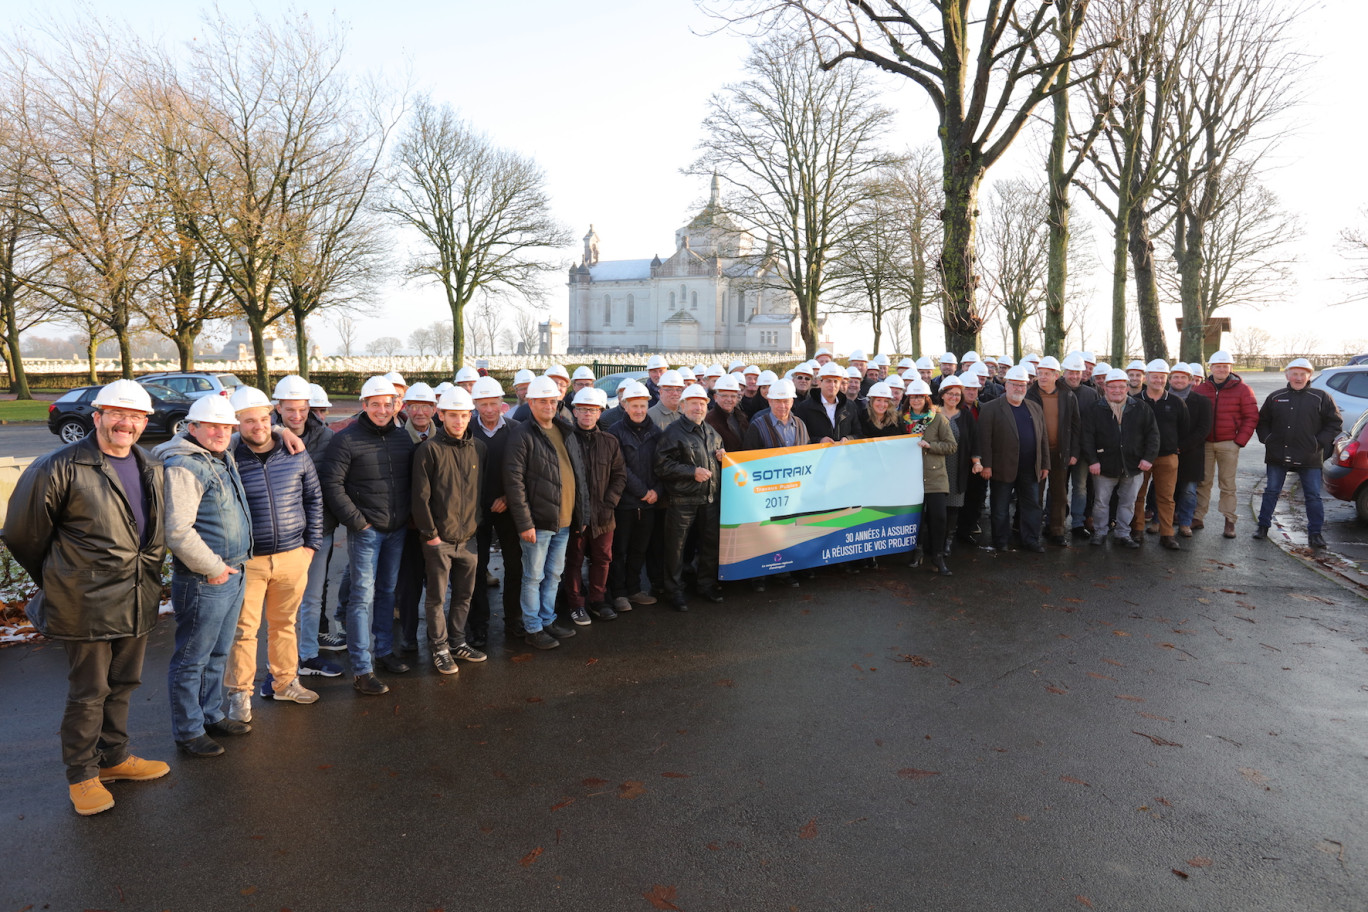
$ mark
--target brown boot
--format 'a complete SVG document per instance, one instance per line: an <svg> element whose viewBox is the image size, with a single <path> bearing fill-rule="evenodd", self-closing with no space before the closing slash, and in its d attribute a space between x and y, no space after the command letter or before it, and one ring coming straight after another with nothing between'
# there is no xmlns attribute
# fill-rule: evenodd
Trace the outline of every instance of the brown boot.
<svg viewBox="0 0 1368 912"><path fill-rule="evenodd" d="M1227 519L1224 526L1223 537L1228 539L1232 539L1236 538L1235 525L1235 521Z"/></svg>
<svg viewBox="0 0 1368 912"><path fill-rule="evenodd" d="M69 785L69 796L75 810L80 816L89 816L103 812L113 807L115 802L112 795L105 787L97 776L83 782Z"/></svg>
<svg viewBox="0 0 1368 912"><path fill-rule="evenodd" d="M1194 530L1202 530L1204 527L1204 521L1200 518L1198 518L1193 521L1191 528Z"/></svg>
<svg viewBox="0 0 1368 912"><path fill-rule="evenodd" d="M1193 531L1191 526L1180 526L1177 531L1179 536L1185 538L1193 538Z"/></svg>

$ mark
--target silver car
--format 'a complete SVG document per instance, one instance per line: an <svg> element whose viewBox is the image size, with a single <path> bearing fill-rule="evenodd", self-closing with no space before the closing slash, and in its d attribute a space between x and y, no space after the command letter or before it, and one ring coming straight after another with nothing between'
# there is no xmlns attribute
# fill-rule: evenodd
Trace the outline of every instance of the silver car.
<svg viewBox="0 0 1368 912"><path fill-rule="evenodd" d="M1327 368L1313 378L1309 386L1328 392L1337 404L1342 415L1348 422L1368 409L1368 364L1357 365Z"/></svg>

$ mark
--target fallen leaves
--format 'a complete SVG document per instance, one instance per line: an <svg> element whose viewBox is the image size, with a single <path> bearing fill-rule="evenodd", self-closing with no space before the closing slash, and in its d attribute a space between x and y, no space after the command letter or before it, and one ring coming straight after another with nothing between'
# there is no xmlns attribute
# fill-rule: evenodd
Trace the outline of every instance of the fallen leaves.
<svg viewBox="0 0 1368 912"><path fill-rule="evenodd" d="M511 661L515 663L521 663L531 661L534 656L530 653L516 654L512 657Z"/></svg>
<svg viewBox="0 0 1368 912"><path fill-rule="evenodd" d="M522 857L519 862L522 867L530 867L543 853L543 848L538 846Z"/></svg>
<svg viewBox="0 0 1368 912"><path fill-rule="evenodd" d="M1058 695L1064 695L1068 693L1067 689L1066 689L1052 685L1048 685L1045 689L1050 693Z"/></svg>
<svg viewBox="0 0 1368 912"><path fill-rule="evenodd" d="M1075 777L1068 775L1063 775L1059 777L1062 782L1090 787L1090 783Z"/></svg>
<svg viewBox="0 0 1368 912"><path fill-rule="evenodd" d="M918 780L935 776L940 775L940 771L932 771L913 768L905 768L897 771L897 777L908 780Z"/></svg>
<svg viewBox="0 0 1368 912"><path fill-rule="evenodd" d="M910 664L916 667L932 667L933 663L929 660L919 655L911 654L900 654L895 657L894 661L906 663Z"/></svg>
<svg viewBox="0 0 1368 912"><path fill-rule="evenodd" d="M1176 868L1172 868L1171 872L1182 879L1188 879L1190 875L1186 873L1186 872Z"/></svg>
<svg viewBox="0 0 1368 912"><path fill-rule="evenodd" d="M730 688L734 686L735 682L731 679L721 679L714 682L714 686L721 686Z"/></svg>
<svg viewBox="0 0 1368 912"><path fill-rule="evenodd" d="M641 781L633 780L627 780L619 785L618 790L618 797L626 799L635 799L646 792L644 785Z"/></svg>
<svg viewBox="0 0 1368 912"><path fill-rule="evenodd" d="M690 774L666 771L661 773L662 778L683 779L690 778Z"/></svg>
<svg viewBox="0 0 1368 912"><path fill-rule="evenodd" d="M574 803L576 799L573 797L569 797L552 806L550 809L553 812L558 811L567 807Z"/></svg>
<svg viewBox="0 0 1368 912"><path fill-rule="evenodd" d="M1266 777L1258 770L1254 768L1239 768L1239 772L1246 781L1256 785L1265 785L1268 781Z"/></svg>
<svg viewBox="0 0 1368 912"><path fill-rule="evenodd" d="M641 895L655 908L661 910L676 910L676 912L681 908L673 903L677 896L677 887L654 884L651 889Z"/></svg>
<svg viewBox="0 0 1368 912"><path fill-rule="evenodd" d="M1183 747L1181 743L1174 742L1160 737L1133 730L1132 733L1148 739L1157 746Z"/></svg>
<svg viewBox="0 0 1368 912"><path fill-rule="evenodd" d="M1093 904L1086 896L1079 894L1074 898L1081 904L1088 908L1094 908Z"/></svg>
<svg viewBox="0 0 1368 912"><path fill-rule="evenodd" d="M581 784L585 787L593 788L608 784L608 780L597 778L587 778L582 780Z"/></svg>
<svg viewBox="0 0 1368 912"><path fill-rule="evenodd" d="M1087 672L1088 676L1096 679L1112 681L1115 683L1116 679L1110 676L1095 672Z"/></svg>
<svg viewBox="0 0 1368 912"><path fill-rule="evenodd" d="M1201 856L1197 856L1187 861L1187 864L1193 867L1202 868L1211 866L1214 862L1209 857Z"/></svg>
<svg viewBox="0 0 1368 912"><path fill-rule="evenodd" d="M1173 722L1174 720L1170 718L1144 711L1139 711L1138 714L1146 718L1168 722Z"/></svg>
<svg viewBox="0 0 1368 912"><path fill-rule="evenodd" d="M1133 695L1123 694L1115 695L1116 699L1142 703L1146 702L1145 698Z"/></svg>
<svg viewBox="0 0 1368 912"><path fill-rule="evenodd" d="M807 823L800 828L798 835L800 839L812 839L816 837L818 830L814 819L810 819Z"/></svg>

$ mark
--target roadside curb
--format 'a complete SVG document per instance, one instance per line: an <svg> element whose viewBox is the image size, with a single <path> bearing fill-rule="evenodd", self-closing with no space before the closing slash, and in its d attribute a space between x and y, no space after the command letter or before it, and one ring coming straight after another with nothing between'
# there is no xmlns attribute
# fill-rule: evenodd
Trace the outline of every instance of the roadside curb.
<svg viewBox="0 0 1368 912"><path fill-rule="evenodd" d="M1354 592L1362 598L1368 601L1368 574L1360 563L1347 558L1329 549L1319 552L1309 548L1305 533L1292 531L1284 519L1290 516L1291 507L1304 508L1300 494L1300 480L1293 482L1286 486L1275 508L1273 522L1267 538L1284 552L1312 570ZM1256 524L1266 479L1255 484L1249 503L1251 514Z"/></svg>

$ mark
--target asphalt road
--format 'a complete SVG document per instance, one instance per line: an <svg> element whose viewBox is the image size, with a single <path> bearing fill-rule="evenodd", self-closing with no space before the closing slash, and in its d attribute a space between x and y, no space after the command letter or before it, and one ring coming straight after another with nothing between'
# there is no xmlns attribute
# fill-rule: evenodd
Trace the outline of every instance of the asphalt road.
<svg viewBox="0 0 1368 912"><path fill-rule="evenodd" d="M1368 751L1365 601L1270 544L1251 541L1246 520L1236 541L1203 531L1180 553L1087 548L1041 555L956 553L950 580L892 565L853 577L830 573L799 589L756 594L732 584L723 606L699 605L686 614L641 607L613 623L597 623L549 654L493 640L490 661L445 679L421 661L382 698L355 696L346 678L310 682L323 696L314 706L255 704L254 730L214 761L181 760L172 747L164 676L174 632L168 619L154 632L130 724L136 752L173 763L166 779L113 785L117 807L92 819L77 818L68 805L56 732L65 694L65 661L55 643L0 650L0 814L11 850L0 885L0 908L393 910L474 909L743 910L1356 910L1368 907L1368 794L1362 785ZM1240 488L1245 511L1259 464L1248 454Z"/></svg>

